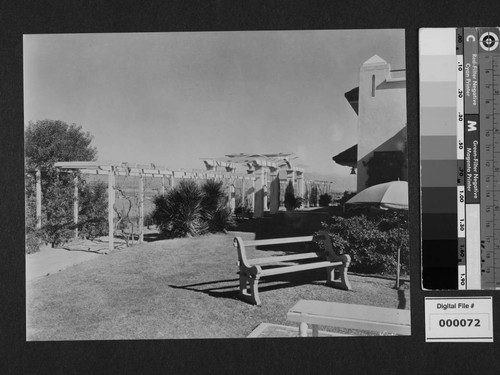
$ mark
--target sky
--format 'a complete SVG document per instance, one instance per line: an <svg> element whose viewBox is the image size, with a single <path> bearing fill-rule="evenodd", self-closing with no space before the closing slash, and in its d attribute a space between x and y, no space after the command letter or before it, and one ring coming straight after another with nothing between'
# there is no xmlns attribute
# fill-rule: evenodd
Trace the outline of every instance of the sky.
<svg viewBox="0 0 500 375"><path fill-rule="evenodd" d="M376 54L391 64L392 69L405 69L404 30L315 30L311 31L261 31L25 35L24 40L24 109L25 125L45 118L79 124L94 136L93 145L98 148L98 160L107 160L161 164L172 170L205 168L202 159L222 157L227 154L292 152L299 156L297 163L304 166L307 172L318 173L332 178L349 176L350 170L333 162L331 157L357 143L357 116L343 95L358 85L360 65Z"/></svg>

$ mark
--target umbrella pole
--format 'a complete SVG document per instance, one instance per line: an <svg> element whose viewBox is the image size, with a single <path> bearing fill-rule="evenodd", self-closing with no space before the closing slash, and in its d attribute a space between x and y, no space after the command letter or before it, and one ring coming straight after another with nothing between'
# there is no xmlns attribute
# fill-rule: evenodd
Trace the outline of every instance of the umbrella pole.
<svg viewBox="0 0 500 375"><path fill-rule="evenodd" d="M402 239L400 239L400 243L398 247L397 256L397 262L396 279L396 283L394 287L395 289L399 289L400 287L400 252L402 241ZM399 225L398 226L399 228Z"/></svg>
<svg viewBox="0 0 500 375"><path fill-rule="evenodd" d="M397 258L397 268L396 283L395 288L398 289L399 289L400 285L400 247L398 247Z"/></svg>

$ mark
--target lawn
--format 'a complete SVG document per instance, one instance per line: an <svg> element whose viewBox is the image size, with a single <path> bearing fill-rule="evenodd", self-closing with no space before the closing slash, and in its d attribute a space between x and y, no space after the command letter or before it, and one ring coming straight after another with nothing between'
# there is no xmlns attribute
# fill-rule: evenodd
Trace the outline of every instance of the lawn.
<svg viewBox="0 0 500 375"><path fill-rule="evenodd" d="M291 322L286 322L286 312L300 299L310 299L409 309L409 287L407 283L400 291L392 289L395 280L357 275L349 275L353 291L344 291L325 286L325 270L309 271L262 280L260 288L262 307L253 306L238 299L237 253L232 244L234 235L239 235L248 240L256 237L254 232L231 232L194 238L161 240L115 251L66 269L58 273L27 283L27 340L155 339L178 338L244 338L262 322L294 326ZM274 251L256 250L254 256L273 255Z"/></svg>

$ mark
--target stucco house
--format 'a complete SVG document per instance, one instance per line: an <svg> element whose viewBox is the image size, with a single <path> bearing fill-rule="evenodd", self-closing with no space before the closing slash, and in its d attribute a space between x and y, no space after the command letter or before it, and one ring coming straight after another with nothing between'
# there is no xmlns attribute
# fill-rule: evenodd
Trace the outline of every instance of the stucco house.
<svg viewBox="0 0 500 375"><path fill-rule="evenodd" d="M333 160L337 163L351 168L357 175L357 191L359 192L372 185L393 180L407 180L407 166L406 147L407 143L406 124L406 70L391 70L391 65L375 54L374 56L364 62L360 69L359 86L345 93L346 98L358 116L358 143L334 156Z"/></svg>

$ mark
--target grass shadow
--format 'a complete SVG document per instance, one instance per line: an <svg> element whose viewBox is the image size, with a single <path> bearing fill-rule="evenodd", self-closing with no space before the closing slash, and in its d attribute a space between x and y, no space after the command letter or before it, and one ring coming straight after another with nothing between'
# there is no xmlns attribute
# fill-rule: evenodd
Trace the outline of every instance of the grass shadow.
<svg viewBox="0 0 500 375"><path fill-rule="evenodd" d="M162 240L167 238L159 232L153 232L151 233L147 233L143 235L143 238L144 242L152 242Z"/></svg>
<svg viewBox="0 0 500 375"><path fill-rule="evenodd" d="M318 272L303 274L288 274L269 276L259 281L259 293L280 289L288 289L293 287L307 284L322 285L326 286L326 275ZM239 300L239 279L232 279L228 280L218 280L182 285L177 285L169 284L168 286L175 289L181 289L206 294L212 297ZM231 285L216 285L219 284L226 284L231 282Z"/></svg>
<svg viewBox="0 0 500 375"><path fill-rule="evenodd" d="M92 248L85 249L81 249L65 247L62 247L61 249L72 252L77 252L92 253L102 255L103 253L104 252L108 250L108 248L102 248L94 250L90 249Z"/></svg>

